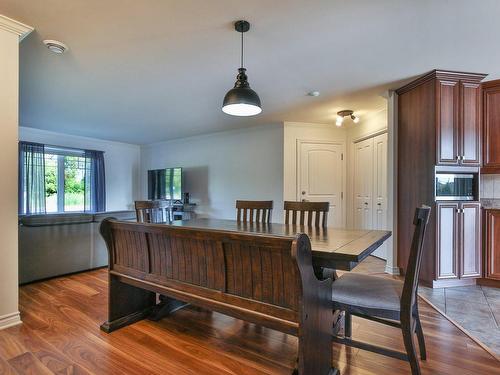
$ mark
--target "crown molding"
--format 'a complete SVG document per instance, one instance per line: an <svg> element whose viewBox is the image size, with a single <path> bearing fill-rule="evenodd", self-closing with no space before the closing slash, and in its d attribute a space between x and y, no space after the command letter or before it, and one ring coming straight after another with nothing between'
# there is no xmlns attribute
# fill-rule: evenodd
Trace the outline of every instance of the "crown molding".
<svg viewBox="0 0 500 375"><path fill-rule="evenodd" d="M13 33L19 36L19 42L24 38L30 33L34 30L34 28L0 14L0 29Z"/></svg>

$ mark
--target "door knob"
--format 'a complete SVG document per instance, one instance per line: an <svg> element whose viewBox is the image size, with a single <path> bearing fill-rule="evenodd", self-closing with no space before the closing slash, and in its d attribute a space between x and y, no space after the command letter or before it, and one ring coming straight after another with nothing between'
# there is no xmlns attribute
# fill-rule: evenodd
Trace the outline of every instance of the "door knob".
<svg viewBox="0 0 500 375"><path fill-rule="evenodd" d="M368 205L368 202L364 202L365 205Z"/></svg>
<svg viewBox="0 0 500 375"><path fill-rule="evenodd" d="M301 194L304 195L306 194L306 191L302 191Z"/></svg>
<svg viewBox="0 0 500 375"><path fill-rule="evenodd" d="M377 203L378 206L382 206L381 205L380 201L379 203Z"/></svg>

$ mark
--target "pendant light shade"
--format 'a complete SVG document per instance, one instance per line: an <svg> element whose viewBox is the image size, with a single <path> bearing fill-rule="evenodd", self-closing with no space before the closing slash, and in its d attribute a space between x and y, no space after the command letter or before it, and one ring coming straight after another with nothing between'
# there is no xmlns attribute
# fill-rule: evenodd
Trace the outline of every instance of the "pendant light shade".
<svg viewBox="0 0 500 375"><path fill-rule="evenodd" d="M238 70L237 78L234 87L228 91L224 98L223 102L222 111L227 114L235 116L251 116L256 115L262 112L260 99L257 93L253 90L250 87L246 73L246 70L243 66L243 33L249 30L250 26L247 21L237 21L235 24L235 30L241 33L241 66Z"/></svg>

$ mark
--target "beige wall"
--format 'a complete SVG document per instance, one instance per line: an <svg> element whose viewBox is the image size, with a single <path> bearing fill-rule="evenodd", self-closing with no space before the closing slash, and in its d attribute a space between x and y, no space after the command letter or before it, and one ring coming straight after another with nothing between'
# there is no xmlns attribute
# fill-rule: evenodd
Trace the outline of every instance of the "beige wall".
<svg viewBox="0 0 500 375"><path fill-rule="evenodd" d="M18 130L19 42L19 38L28 28L0 15L0 147L1 151L0 164L0 173L2 177L0 184L0 241L0 329L20 323L18 308L18 238L17 217L18 145L17 147Z"/></svg>
<svg viewBox="0 0 500 375"><path fill-rule="evenodd" d="M284 161L283 192L284 200L290 200L295 201L297 197L297 140L318 141L329 141L343 144L345 149L347 133L345 129L336 127L335 124L322 124L295 122L284 122L284 144L283 153ZM344 199L342 211L343 211L343 219L345 223L346 209L345 199ZM344 162L344 176L347 176L346 167L347 162ZM344 177L343 186L343 191L346 191L346 180Z"/></svg>

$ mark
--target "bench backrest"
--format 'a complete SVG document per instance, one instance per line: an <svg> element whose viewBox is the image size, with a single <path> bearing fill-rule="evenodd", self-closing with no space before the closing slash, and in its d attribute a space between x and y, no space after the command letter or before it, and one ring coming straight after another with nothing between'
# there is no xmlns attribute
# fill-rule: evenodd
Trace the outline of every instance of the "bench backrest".
<svg viewBox="0 0 500 375"><path fill-rule="evenodd" d="M101 232L108 246L111 273L128 277L137 284L137 280L145 282L141 287L234 316L287 332L296 334L306 298L308 306L318 304L317 280L313 272L309 238L304 233L293 237L273 237L247 233L178 227L168 225L124 222L106 219L101 226Z"/></svg>

